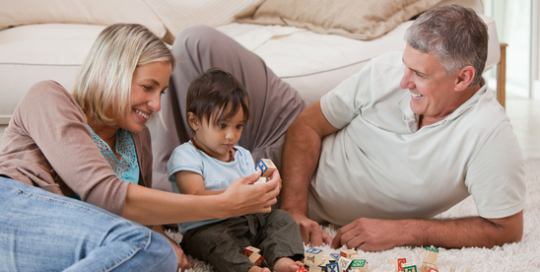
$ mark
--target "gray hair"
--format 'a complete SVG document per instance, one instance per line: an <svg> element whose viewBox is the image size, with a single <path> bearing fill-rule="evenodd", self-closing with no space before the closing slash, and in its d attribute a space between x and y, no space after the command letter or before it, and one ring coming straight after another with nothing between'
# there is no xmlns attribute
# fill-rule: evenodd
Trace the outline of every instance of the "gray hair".
<svg viewBox="0 0 540 272"><path fill-rule="evenodd" d="M487 58L488 46L488 33L486 24L472 9L453 4L433 9L426 12L419 16L410 28L406 31L405 38L408 44L414 49L424 53L433 53L437 55L441 64L445 67L445 71L448 76L467 66L472 66L476 71L475 77L469 86L475 86L481 82L483 72Z"/></svg>
<svg viewBox="0 0 540 272"><path fill-rule="evenodd" d="M173 68L175 61L173 55L164 42L144 26L136 24L115 24L107 27L100 33L80 69L76 78L72 94L75 99L85 113L89 112L93 121L99 124L115 125L118 119L127 115L130 111L131 85L134 71L138 67L154 62L162 61L169 62Z"/></svg>

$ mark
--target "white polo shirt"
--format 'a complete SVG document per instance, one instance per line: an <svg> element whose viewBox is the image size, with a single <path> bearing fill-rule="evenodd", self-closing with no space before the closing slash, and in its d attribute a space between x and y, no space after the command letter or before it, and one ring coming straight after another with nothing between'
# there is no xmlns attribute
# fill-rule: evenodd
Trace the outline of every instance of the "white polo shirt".
<svg viewBox="0 0 540 272"><path fill-rule="evenodd" d="M345 225L361 217L389 219L414 218L429 218L447 210L472 193L479 215L485 218L503 218L523 210L525 201L524 160L514 132L503 109L494 97L493 92L484 86L466 102L443 120L418 130L418 118L410 108L411 93L400 88L399 83L405 68L402 62L402 52L391 52L375 58L358 73L346 80L321 99L321 109L327 120L340 131L324 138L318 168L312 180L309 195L309 217L317 221Z"/></svg>

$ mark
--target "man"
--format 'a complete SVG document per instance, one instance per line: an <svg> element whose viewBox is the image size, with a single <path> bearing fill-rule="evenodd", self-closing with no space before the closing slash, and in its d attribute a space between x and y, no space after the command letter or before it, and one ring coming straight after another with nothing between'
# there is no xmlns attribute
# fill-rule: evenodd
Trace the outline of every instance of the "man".
<svg viewBox="0 0 540 272"><path fill-rule="evenodd" d="M335 248L343 246L369 251L382 250L405 245L430 245L449 248L458 248L470 246L487 247L520 241L522 236L525 195L523 157L508 119L481 77L487 57L488 34L486 24L471 10L455 5L450 5L431 10L421 15L406 33L407 46L404 52L393 52L374 59L360 72L345 81L302 112L290 126L286 135L283 157L281 208L289 212L299 224L304 242L317 246L324 242ZM449 220L434 220L430 218L454 206L470 194L474 196L479 216ZM333 239L319 228L321 221L343 226Z"/></svg>

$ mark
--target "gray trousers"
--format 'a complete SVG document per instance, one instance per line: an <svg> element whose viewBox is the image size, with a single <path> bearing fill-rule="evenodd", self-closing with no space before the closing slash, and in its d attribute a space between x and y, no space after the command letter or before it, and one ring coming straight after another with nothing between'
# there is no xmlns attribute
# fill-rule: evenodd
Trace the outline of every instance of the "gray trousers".
<svg viewBox="0 0 540 272"><path fill-rule="evenodd" d="M243 254L245 246L253 246L259 248L269 267L273 268L275 259L283 257L288 257L296 261L304 259L304 248L298 226L292 217L283 210L276 209L266 214L254 214L233 218L187 231L183 237L181 245L186 254L201 260L211 263L216 271L225 272L247 272L254 264Z"/></svg>
<svg viewBox="0 0 540 272"><path fill-rule="evenodd" d="M297 92L279 78L267 67L262 59L224 34L210 27L200 25L185 29L178 35L171 50L177 62L171 77L170 86L162 98L162 108L161 112L166 129L158 119L152 132L154 163L153 163L155 187L164 184L168 185L167 176L167 162L174 148L190 139L188 127L186 120L186 98L187 90L191 81L208 69L214 67L219 67L231 73L245 86L250 98L250 119L244 128L238 144L251 152L255 163L261 158L270 158L281 170L281 157L285 134L288 127L296 117L307 105Z"/></svg>

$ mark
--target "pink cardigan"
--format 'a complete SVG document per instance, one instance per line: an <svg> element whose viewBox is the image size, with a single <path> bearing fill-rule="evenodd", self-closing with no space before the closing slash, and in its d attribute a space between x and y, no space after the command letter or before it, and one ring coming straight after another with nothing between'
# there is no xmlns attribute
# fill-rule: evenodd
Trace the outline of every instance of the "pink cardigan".
<svg viewBox="0 0 540 272"><path fill-rule="evenodd" d="M125 199L129 183L118 179L113 172L105 159L93 142L89 131L86 126L87 120L82 110L69 93L58 83L51 81L44 81L36 84L31 88L18 106L8 126L5 130L3 144L0 150L0 173L27 184L40 187L53 193L69 196L76 192L82 200L121 216L124 210ZM152 181L152 161L150 132L146 127L141 134L132 134L136 149L140 170L139 186L151 187Z"/></svg>

